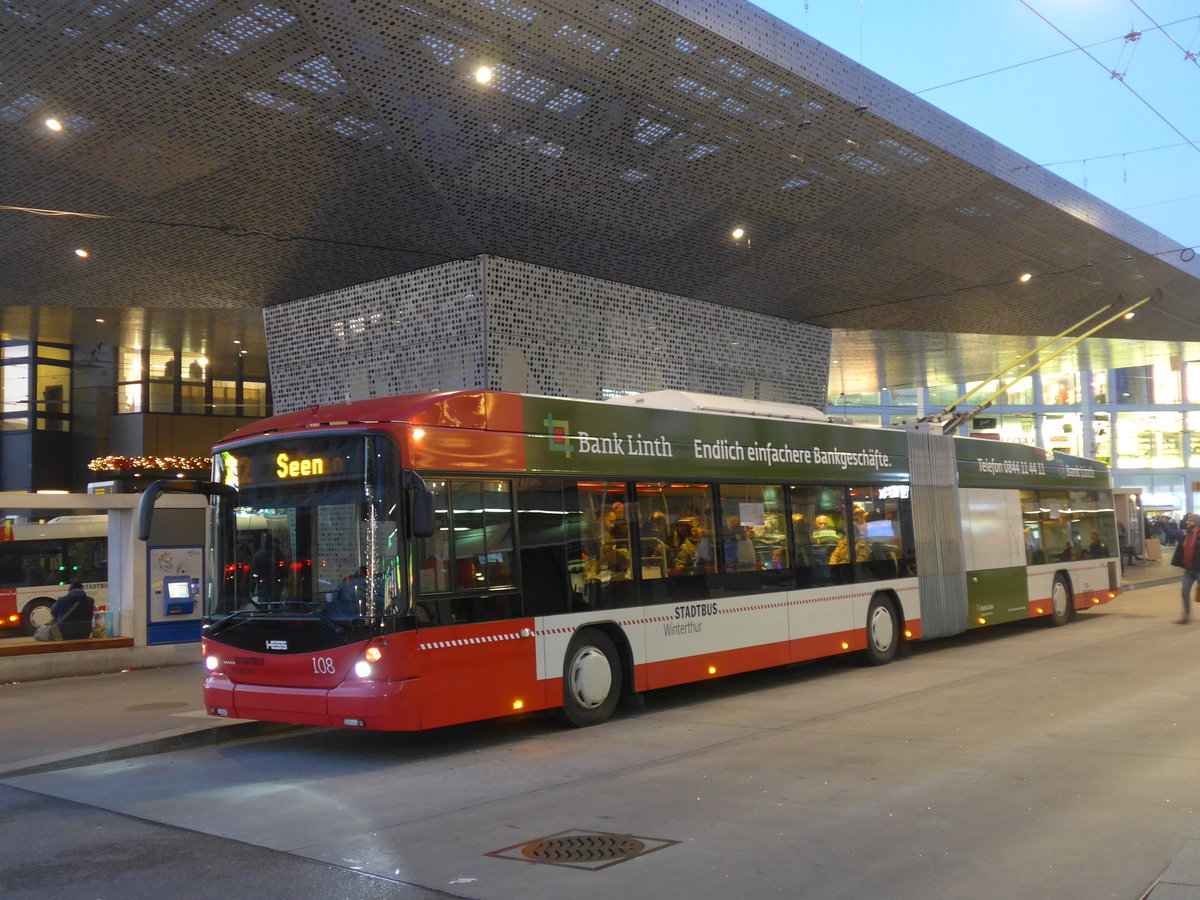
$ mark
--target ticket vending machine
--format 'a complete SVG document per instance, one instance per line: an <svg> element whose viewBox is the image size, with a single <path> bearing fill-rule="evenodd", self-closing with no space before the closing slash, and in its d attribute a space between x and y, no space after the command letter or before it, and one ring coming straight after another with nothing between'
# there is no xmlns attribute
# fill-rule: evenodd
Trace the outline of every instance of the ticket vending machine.
<svg viewBox="0 0 1200 900"><path fill-rule="evenodd" d="M195 615L199 589L198 580L185 575L179 576L166 576L163 580L163 590L165 607L164 616L173 616L177 615L190 617Z"/></svg>
<svg viewBox="0 0 1200 900"><path fill-rule="evenodd" d="M203 548L194 546L148 547L147 612L147 644L177 643L199 641L201 628L201 585L203 578Z"/></svg>

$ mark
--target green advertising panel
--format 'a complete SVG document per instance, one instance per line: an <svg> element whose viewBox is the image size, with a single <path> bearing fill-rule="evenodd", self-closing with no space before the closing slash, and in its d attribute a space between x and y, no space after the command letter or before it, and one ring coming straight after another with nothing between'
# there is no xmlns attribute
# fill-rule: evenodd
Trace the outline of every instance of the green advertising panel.
<svg viewBox="0 0 1200 900"><path fill-rule="evenodd" d="M1111 477L1108 468L1098 461L1042 450L1032 446L971 438L957 438L955 442L959 487L984 487L1042 489L1057 488L1075 490L1111 490Z"/></svg>
<svg viewBox="0 0 1200 900"><path fill-rule="evenodd" d="M892 483L908 481L907 437L903 432L808 422L796 422L739 416L671 411L581 401L525 397L524 402L527 465L530 471L562 472L617 476L710 479L749 479L760 482Z"/></svg>

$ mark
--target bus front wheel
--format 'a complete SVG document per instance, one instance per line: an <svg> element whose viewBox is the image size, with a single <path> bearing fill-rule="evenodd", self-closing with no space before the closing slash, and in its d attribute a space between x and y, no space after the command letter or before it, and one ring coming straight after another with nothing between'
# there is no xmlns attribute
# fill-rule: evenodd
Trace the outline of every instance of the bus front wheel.
<svg viewBox="0 0 1200 900"><path fill-rule="evenodd" d="M1065 577L1061 574L1057 574L1054 578L1051 601L1052 613L1047 622L1053 627L1067 625L1072 616L1074 607L1072 594Z"/></svg>
<svg viewBox="0 0 1200 900"><path fill-rule="evenodd" d="M37 598L27 603L22 612L22 632L27 635L33 635L39 627L52 621L51 608L54 601L50 598Z"/></svg>
<svg viewBox="0 0 1200 900"><path fill-rule="evenodd" d="M900 631L897 614L891 601L886 597L878 595L872 598L867 615L866 641L867 658L872 665L885 665L895 658L900 640Z"/></svg>
<svg viewBox="0 0 1200 900"><path fill-rule="evenodd" d="M562 715L569 724L580 727L598 724L608 719L616 707L621 691L621 671L618 653L611 639L602 631L591 627L578 631L570 642L565 656L563 676L563 700Z"/></svg>

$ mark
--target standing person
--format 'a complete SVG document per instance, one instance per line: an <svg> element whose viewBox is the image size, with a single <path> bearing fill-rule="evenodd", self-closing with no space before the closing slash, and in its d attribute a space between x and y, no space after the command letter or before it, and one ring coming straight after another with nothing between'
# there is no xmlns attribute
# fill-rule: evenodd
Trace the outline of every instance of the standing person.
<svg viewBox="0 0 1200 900"><path fill-rule="evenodd" d="M1181 589L1182 593L1182 616L1176 620L1176 624L1185 624L1190 623L1193 587L1200 578L1200 549L1197 545L1200 538L1200 521L1194 515L1186 515L1182 523L1187 532L1177 545L1171 561L1171 565L1183 568Z"/></svg>

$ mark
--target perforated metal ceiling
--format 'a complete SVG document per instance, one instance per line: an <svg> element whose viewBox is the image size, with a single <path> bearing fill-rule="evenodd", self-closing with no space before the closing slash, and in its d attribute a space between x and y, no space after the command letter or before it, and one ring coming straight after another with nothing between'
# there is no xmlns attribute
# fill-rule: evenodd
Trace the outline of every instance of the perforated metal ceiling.
<svg viewBox="0 0 1200 900"><path fill-rule="evenodd" d="M273 304L483 252L832 327L1010 334L1052 334L1116 297L1165 290L1164 301L1109 336L1196 340L1200 266L1168 251L1172 242L1044 172L1015 170L1026 161L755 8L735 0L672 3L487 0L333 0L329 2L194 0L0 0L0 204L104 214L114 219L50 218L0 211L0 302L40 306L249 307ZM480 65L493 68L490 84L474 79ZM1014 282L1022 270L1039 275L1026 286ZM52 115L64 124L57 134L43 124ZM77 245L92 251L87 261L70 254ZM728 236L736 225L748 233L739 243Z"/></svg>

